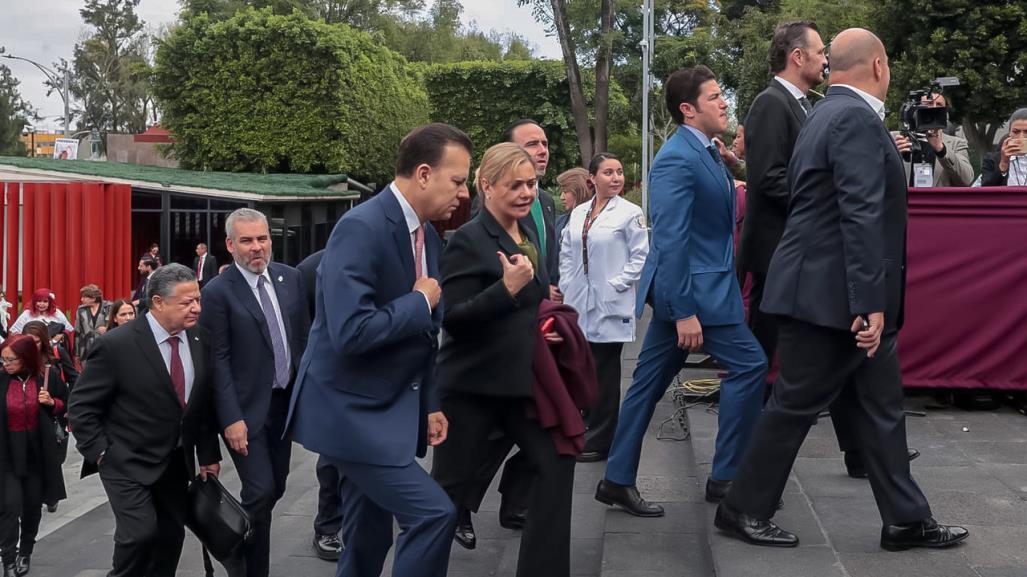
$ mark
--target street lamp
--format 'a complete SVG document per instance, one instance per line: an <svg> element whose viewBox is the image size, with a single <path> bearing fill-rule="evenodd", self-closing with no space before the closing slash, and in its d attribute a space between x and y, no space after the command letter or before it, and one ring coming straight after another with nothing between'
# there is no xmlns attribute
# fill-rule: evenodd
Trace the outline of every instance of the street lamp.
<svg viewBox="0 0 1027 577"><path fill-rule="evenodd" d="M10 54L5 54L5 48L0 46L0 56L10 59L17 60L21 60L31 64L41 71L58 91L64 103L64 135L66 138L70 136L70 73L66 64L63 68L63 89L58 87L58 82L59 74L55 71L36 62L27 58L17 56Z"/></svg>

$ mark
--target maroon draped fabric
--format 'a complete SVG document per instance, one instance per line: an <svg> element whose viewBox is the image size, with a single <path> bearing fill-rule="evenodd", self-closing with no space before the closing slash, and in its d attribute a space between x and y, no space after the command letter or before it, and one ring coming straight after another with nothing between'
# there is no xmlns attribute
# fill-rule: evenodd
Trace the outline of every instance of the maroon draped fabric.
<svg viewBox="0 0 1027 577"><path fill-rule="evenodd" d="M1027 390L1027 207L1027 188L988 188L910 189L909 208L907 289L905 301L905 324L899 338L900 354L904 383L911 387L941 387Z"/></svg>

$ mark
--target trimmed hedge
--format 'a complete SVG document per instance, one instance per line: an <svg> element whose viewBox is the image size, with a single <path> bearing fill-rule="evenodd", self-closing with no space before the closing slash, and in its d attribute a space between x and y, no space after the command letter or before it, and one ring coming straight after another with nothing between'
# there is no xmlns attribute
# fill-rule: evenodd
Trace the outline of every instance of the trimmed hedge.
<svg viewBox="0 0 1027 577"><path fill-rule="evenodd" d="M155 93L164 115L162 123L177 139L171 150L185 168L222 171L348 173L363 181L385 182L391 178L397 144L410 129L427 121L428 98L417 79L408 71L405 60L364 33L342 25L330 25L307 18L298 13L278 17L269 10L247 10L218 23L203 14L188 18L161 43L156 56Z"/></svg>

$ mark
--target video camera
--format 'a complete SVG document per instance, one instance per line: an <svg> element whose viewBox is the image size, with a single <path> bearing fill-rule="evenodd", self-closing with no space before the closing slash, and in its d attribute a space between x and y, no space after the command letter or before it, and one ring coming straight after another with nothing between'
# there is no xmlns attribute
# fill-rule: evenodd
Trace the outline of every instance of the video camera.
<svg viewBox="0 0 1027 577"><path fill-rule="evenodd" d="M909 92L907 99L903 104L900 110L900 119L906 132L919 133L929 130L942 130L948 126L948 112L947 107L932 107L921 101L932 94L942 94L945 87L959 86L961 81L956 77L940 77L934 79L924 88Z"/></svg>

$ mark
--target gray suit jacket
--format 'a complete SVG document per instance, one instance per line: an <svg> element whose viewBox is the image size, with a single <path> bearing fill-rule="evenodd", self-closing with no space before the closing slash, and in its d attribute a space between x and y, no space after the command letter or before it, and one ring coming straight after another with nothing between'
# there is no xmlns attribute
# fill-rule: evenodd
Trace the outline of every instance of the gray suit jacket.
<svg viewBox="0 0 1027 577"><path fill-rule="evenodd" d="M944 157L936 157L933 169L933 187L970 187L975 177L973 167L970 160L968 142L963 138L942 133L942 140L945 146L946 153ZM907 184L909 181L909 176L911 165L910 161L905 161L904 166ZM893 132L893 136L899 133Z"/></svg>

